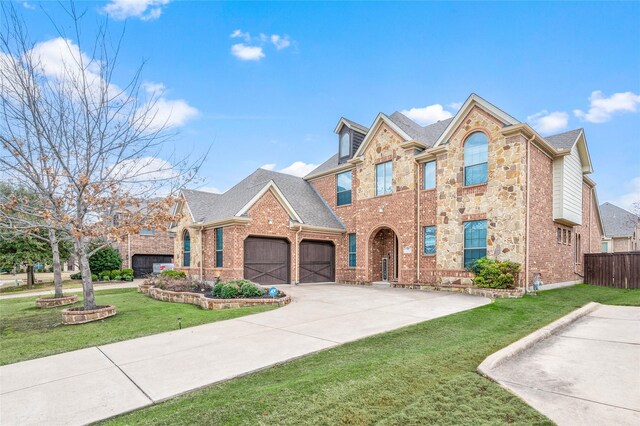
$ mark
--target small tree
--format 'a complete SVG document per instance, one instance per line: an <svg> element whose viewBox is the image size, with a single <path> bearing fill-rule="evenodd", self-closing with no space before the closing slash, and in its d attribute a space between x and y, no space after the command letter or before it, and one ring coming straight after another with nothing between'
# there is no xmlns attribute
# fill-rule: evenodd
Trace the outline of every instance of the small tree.
<svg viewBox="0 0 640 426"><path fill-rule="evenodd" d="M60 37L55 40L62 56L52 66L39 53L38 46L30 40L23 21L18 15L12 3L2 3L3 21L0 25L0 124L0 168L13 180L35 191L42 200L42 216L46 227L70 237L78 257L82 279L85 310L95 309L96 305L90 271L89 258L100 249L130 233L138 233L141 228L165 228L174 218L171 211L178 190L194 178L204 157L194 163L169 157L169 161L159 159L162 148L172 135L167 129L170 117L161 117L157 107L161 93L141 90L140 78L141 66L122 87L113 82L122 38L113 41L103 27L98 29L97 36L89 41L90 50L85 53L81 27L81 16L72 2L65 10L71 20L72 38L59 29ZM114 214L123 211L130 212L116 224L113 220ZM101 238L105 244L94 248L90 243Z"/></svg>
<svg viewBox="0 0 640 426"><path fill-rule="evenodd" d="M107 269L108 271L121 269L122 263L122 259L119 251L111 247L104 247L94 253L89 259L89 265L92 274L100 274Z"/></svg>
<svg viewBox="0 0 640 426"><path fill-rule="evenodd" d="M50 259L51 249L46 239L23 234L19 236L14 235L9 238L0 238L0 262L5 268L12 267L16 267L23 264L26 265L27 279L27 288L31 288L35 282L34 275L34 264L39 263L45 263Z"/></svg>

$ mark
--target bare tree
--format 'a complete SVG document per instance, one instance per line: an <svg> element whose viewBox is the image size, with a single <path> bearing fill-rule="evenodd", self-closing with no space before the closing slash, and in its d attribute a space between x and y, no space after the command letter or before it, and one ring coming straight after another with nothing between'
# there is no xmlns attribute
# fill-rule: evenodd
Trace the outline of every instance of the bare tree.
<svg viewBox="0 0 640 426"><path fill-rule="evenodd" d="M171 211L178 190L194 179L204 158L191 162L186 158L178 159L164 148L173 134L168 128L169 118L160 116L157 106L161 93L142 90L140 65L124 85L115 84L114 78L124 32L114 41L105 26L101 26L85 47L81 29L82 16L72 2L65 10L73 29L70 37L58 26L59 37L54 40L61 56L52 63L41 54L42 46L31 41L25 25L13 7L4 3L0 39L0 106L3 116L0 125L0 169L5 170L5 177L37 192L42 199L41 215L45 226L55 234L68 235L79 258L84 294L84 310L96 308L88 259L94 252L129 233L137 233L143 227L165 228L172 218ZM116 212L128 211L116 224L113 219ZM98 240L103 244L89 244Z"/></svg>

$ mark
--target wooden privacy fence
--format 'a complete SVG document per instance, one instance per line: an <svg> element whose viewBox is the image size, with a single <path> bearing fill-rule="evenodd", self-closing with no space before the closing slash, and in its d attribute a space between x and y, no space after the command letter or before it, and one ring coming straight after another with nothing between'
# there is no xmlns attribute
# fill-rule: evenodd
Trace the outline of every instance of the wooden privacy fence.
<svg viewBox="0 0 640 426"><path fill-rule="evenodd" d="M585 277L585 283L594 285L621 288L636 289L640 288L640 252L626 252L622 253L597 253L584 255Z"/></svg>

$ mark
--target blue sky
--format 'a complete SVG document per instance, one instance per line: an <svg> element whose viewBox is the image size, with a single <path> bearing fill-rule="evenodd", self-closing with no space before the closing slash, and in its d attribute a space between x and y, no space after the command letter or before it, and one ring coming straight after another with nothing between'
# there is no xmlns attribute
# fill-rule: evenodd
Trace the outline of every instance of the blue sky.
<svg viewBox="0 0 640 426"><path fill-rule="evenodd" d="M302 171L324 161L337 150L337 136L332 132L341 115L369 126L379 112L407 111L425 123L455 113L456 107L473 91L520 120L534 124L544 135L584 126L593 162L600 200L628 205L640 195L640 2L501 3L368 3L364 2L254 3L171 2L167 0L121 0L79 4L87 13L83 25L88 35L102 19L108 19L112 32L127 27L117 80L124 82L144 59L143 80L164 87L163 95L178 133L172 142L173 148L199 156L212 147L201 173L207 188L226 189L265 163L276 170ZM68 23L57 3L16 2L35 40L44 42L57 36L42 8L58 23Z"/></svg>

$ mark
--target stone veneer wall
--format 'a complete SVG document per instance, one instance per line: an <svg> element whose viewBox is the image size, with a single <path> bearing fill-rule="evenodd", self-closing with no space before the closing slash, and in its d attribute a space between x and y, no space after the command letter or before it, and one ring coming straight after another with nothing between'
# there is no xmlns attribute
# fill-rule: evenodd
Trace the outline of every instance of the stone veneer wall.
<svg viewBox="0 0 640 426"><path fill-rule="evenodd" d="M505 138L500 132L502 126L501 122L476 106L464 120L463 123L450 139L447 153L437 158L437 244L436 266L438 270L463 271L463 225L466 221L487 219L487 256L501 260L507 260L524 263L525 203L526 146L524 137L518 136ZM488 180L486 184L464 187L464 142L468 136L477 131L485 132L489 141L488 154Z"/></svg>

